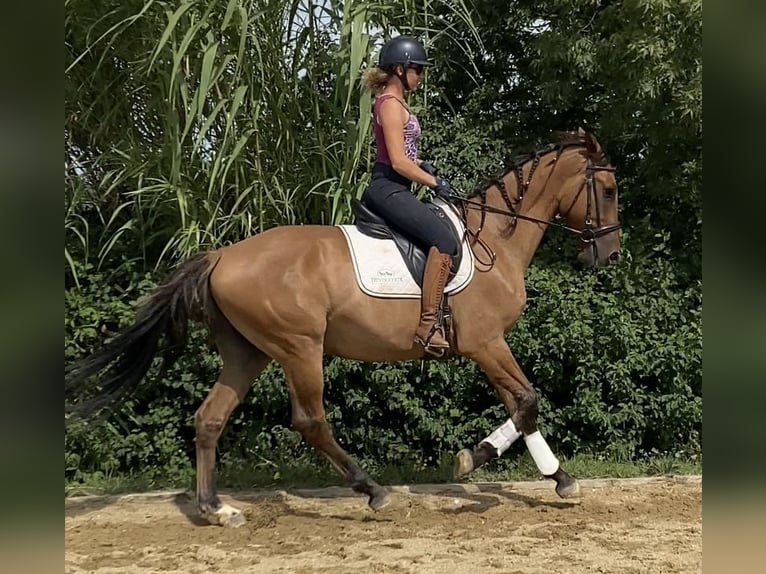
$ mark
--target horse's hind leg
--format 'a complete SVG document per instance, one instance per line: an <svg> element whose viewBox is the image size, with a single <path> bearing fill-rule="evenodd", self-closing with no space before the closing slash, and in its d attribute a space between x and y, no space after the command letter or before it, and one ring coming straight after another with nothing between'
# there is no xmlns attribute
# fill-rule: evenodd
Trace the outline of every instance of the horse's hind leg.
<svg viewBox="0 0 766 574"><path fill-rule="evenodd" d="M368 495L368 504L374 511L383 507L390 501L387 492L370 478L336 442L327 422L323 402L323 386L322 353L321 344L312 350L303 350L301 354L280 360L284 369L291 396L292 424L310 444L322 452L336 470L350 483L353 490Z"/></svg>
<svg viewBox="0 0 766 574"><path fill-rule="evenodd" d="M243 399L250 387L271 359L251 344L235 330L220 314L214 323L215 341L223 360L223 367L219 377L203 403L195 414L197 501L200 514L211 523L234 527L244 525L245 519L241 511L231 506L222 503L216 493L215 482L216 447L218 439L232 411Z"/></svg>
<svg viewBox="0 0 766 574"><path fill-rule="evenodd" d="M497 391L511 418L481 442L474 451L463 450L458 453L455 465L455 476L459 478L470 472L491 459L500 456L514 441L523 436L533 458L541 473L557 482L556 491L563 499L579 495L579 484L560 465L537 428L537 396L504 340L500 339L473 357L484 371Z"/></svg>

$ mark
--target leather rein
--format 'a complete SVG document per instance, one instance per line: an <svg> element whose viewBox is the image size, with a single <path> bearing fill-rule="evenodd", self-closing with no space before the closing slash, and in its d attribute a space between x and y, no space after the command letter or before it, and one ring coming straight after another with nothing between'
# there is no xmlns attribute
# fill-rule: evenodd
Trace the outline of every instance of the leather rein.
<svg viewBox="0 0 766 574"><path fill-rule="evenodd" d="M558 227L577 236L580 241L587 244L594 243L597 238L618 231L621 227L620 223L596 227L592 218L595 204L596 221L600 221L600 216L594 178L596 172L602 171L615 172L615 167L595 165L591 159L587 158L584 182L578 193L586 186L587 200L585 226L582 230L574 228L558 221L541 219L519 213L508 194L504 180L505 174L490 183L497 186L509 210L497 208L487 204L486 187L483 192L479 192L482 198L481 202L455 195L450 198L461 203L461 209L467 235L472 246L478 242L492 260L487 264L476 257L478 262L490 268L494 266L496 255L480 236L485 223L486 213L494 213L511 217L514 225L518 219ZM536 152L532 158L517 165L514 170L517 181L518 194L515 200L516 205L521 203L542 156L555 150L548 150L541 152ZM471 208L481 210L481 219L479 227L476 231L470 230L467 223L467 210ZM533 162L528 177L524 181L523 174L523 166L529 161ZM563 148L556 148L557 154L553 161L554 165L551 169L548 178L552 175Z"/></svg>

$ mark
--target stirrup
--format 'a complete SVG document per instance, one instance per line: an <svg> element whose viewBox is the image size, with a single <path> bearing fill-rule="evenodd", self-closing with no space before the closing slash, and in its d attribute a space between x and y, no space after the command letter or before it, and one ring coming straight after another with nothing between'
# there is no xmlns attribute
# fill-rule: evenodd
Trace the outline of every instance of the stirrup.
<svg viewBox="0 0 766 574"><path fill-rule="evenodd" d="M423 346L425 352L440 358L445 356L446 354L451 348L450 344L446 339L446 335L442 326L437 323L435 323L432 327L425 341L422 338L416 334L414 341L422 346ZM441 331L446 344L445 346L435 346L431 345L431 341L437 330Z"/></svg>

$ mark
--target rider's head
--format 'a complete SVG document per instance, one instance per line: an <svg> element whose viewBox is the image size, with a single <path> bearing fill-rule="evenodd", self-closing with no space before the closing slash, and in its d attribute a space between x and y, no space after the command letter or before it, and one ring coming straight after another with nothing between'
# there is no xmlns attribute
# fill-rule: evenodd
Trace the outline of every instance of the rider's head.
<svg viewBox="0 0 766 574"><path fill-rule="evenodd" d="M397 77L401 82L405 92L416 89L420 78L425 68L432 63L428 61L424 45L415 38L408 36L399 36L387 42L381 50L377 67L366 70L363 80L366 87L373 93L378 93L384 89L391 77Z"/></svg>

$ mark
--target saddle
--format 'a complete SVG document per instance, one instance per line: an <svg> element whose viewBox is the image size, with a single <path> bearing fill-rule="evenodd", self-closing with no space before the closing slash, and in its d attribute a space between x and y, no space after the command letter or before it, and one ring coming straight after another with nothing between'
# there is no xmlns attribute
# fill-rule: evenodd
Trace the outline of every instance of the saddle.
<svg viewBox="0 0 766 574"><path fill-rule="evenodd" d="M390 225L382 218L357 199L351 199L351 206L355 216L355 225L359 232L370 237L378 239L391 239L397 247L412 278L421 289L423 285L423 276L428 252L400 231ZM426 206L434 212L442 223L454 236L458 245L457 253L453 255L448 282L454 277L458 270L463 257L463 239L460 233L450 221L441 207L429 202Z"/></svg>

